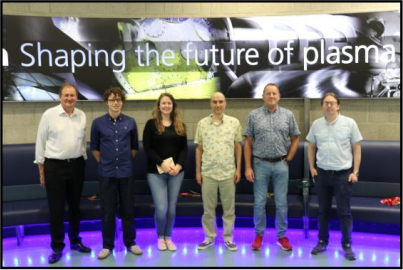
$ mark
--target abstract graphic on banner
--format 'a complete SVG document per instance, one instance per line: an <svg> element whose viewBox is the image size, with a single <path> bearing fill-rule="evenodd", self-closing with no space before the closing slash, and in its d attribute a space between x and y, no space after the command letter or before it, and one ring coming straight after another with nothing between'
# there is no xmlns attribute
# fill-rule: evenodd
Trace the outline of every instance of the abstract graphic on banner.
<svg viewBox="0 0 403 270"><path fill-rule="evenodd" d="M273 16L242 18L148 18L130 19L12 16L3 14L3 40L2 54L3 64L2 101L29 101L58 100L58 91L61 84L66 81L78 85L80 100L101 100L103 91L111 87L120 87L125 91L129 100L155 99L163 92L169 92L179 99L207 99L216 91L222 92L229 98L261 98L264 86L268 83L279 84L282 98L319 98L331 91L342 97L379 97L400 98L401 86L401 17L399 11L391 12L327 15Z"/></svg>

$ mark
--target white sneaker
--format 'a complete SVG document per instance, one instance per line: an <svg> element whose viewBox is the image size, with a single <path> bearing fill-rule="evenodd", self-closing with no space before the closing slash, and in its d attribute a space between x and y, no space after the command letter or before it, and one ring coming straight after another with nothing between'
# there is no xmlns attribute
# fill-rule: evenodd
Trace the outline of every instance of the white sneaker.
<svg viewBox="0 0 403 270"><path fill-rule="evenodd" d="M128 250L135 255L142 255L143 252L142 251L140 247L136 245L132 245Z"/></svg>
<svg viewBox="0 0 403 270"><path fill-rule="evenodd" d="M177 249L176 245L173 243L171 239L167 239L166 241L165 239L165 243L167 247L170 251L176 251Z"/></svg>
<svg viewBox="0 0 403 270"><path fill-rule="evenodd" d="M164 239L160 238L158 240L158 249L162 251L167 250L167 245Z"/></svg>
<svg viewBox="0 0 403 270"><path fill-rule="evenodd" d="M107 249L103 249L99 252L98 257L98 259L101 260L105 259L111 254L111 250Z"/></svg>

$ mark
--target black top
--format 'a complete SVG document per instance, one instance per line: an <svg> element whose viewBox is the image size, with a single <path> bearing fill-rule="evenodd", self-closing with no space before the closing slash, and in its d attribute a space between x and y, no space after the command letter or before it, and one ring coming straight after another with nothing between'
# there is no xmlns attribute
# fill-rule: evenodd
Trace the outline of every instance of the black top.
<svg viewBox="0 0 403 270"><path fill-rule="evenodd" d="M165 127L165 131L161 134L158 134L158 130L155 123L155 119L151 119L147 121L144 129L143 138L143 146L146 153L148 157L148 166L147 173L158 173L156 165L161 165L164 159L172 157L175 163L181 165L183 170L186 161L187 155L187 135L179 136L175 131L173 123L169 127Z"/></svg>

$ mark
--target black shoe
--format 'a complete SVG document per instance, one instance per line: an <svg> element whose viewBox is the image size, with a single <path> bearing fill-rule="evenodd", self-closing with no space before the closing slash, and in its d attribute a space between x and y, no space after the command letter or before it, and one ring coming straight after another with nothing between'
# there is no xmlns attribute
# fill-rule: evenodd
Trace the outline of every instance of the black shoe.
<svg viewBox="0 0 403 270"><path fill-rule="evenodd" d="M356 256L354 252L352 251L351 246L350 244L345 244L347 245L343 245L342 247L345 253L345 258L348 260L356 260Z"/></svg>
<svg viewBox="0 0 403 270"><path fill-rule="evenodd" d="M48 263L51 264L57 263L61 258L62 256L62 252L55 252L51 254L48 259Z"/></svg>
<svg viewBox="0 0 403 270"><path fill-rule="evenodd" d="M312 249L311 254L316 255L325 251L327 246L327 242L323 241L325 240L320 240L316 246Z"/></svg>
<svg viewBox="0 0 403 270"><path fill-rule="evenodd" d="M91 248L89 248L83 245L81 242L76 242L78 243L72 243L70 244L70 248L78 251L82 253L89 253L91 252Z"/></svg>

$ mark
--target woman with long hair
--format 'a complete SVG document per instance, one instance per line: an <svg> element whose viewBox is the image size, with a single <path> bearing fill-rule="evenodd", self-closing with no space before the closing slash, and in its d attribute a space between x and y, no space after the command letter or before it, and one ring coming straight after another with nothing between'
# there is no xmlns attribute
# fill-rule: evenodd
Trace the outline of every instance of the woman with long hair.
<svg viewBox="0 0 403 270"><path fill-rule="evenodd" d="M143 135L143 145L148 158L147 178L151 191L155 207L155 215L154 215L158 238L158 249L165 250L175 251L176 247L171 238L176 212L176 205L178 196L184 175L183 167L186 161L187 153L187 141L186 128L180 115L177 104L173 96L168 93L162 93L158 99L153 110L152 117L146 124Z"/></svg>

